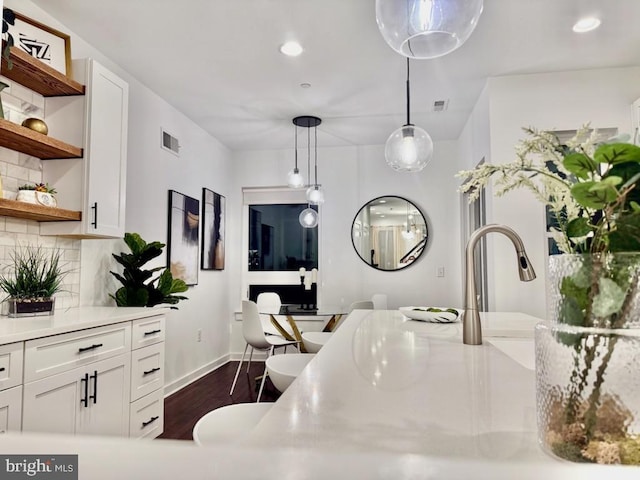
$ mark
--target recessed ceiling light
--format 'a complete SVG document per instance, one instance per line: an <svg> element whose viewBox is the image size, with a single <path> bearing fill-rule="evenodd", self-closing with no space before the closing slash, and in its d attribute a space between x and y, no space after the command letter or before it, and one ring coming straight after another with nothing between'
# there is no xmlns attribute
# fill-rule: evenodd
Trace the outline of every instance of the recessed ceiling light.
<svg viewBox="0 0 640 480"><path fill-rule="evenodd" d="M300 55L303 51L302 46L298 42L290 41L280 46L280 52L288 56L296 56Z"/></svg>
<svg viewBox="0 0 640 480"><path fill-rule="evenodd" d="M384 204L382 203L386 203L386 200L379 200L379 203Z"/></svg>
<svg viewBox="0 0 640 480"><path fill-rule="evenodd" d="M577 33L582 33L591 31L599 27L601 23L601 19L594 17L585 17L576 22L573 27L573 31Z"/></svg>

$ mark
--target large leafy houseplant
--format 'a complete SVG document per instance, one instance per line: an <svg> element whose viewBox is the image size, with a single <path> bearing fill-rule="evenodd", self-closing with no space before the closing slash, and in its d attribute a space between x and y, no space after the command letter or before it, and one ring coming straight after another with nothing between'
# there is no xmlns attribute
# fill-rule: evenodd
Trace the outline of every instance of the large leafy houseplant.
<svg viewBox="0 0 640 480"><path fill-rule="evenodd" d="M165 244L156 241L148 243L137 233L125 233L124 240L132 253L123 252L119 255L112 254L116 261L125 268L122 274L113 271L109 272L124 285L118 289L112 297L120 307L150 307L161 304L175 305L181 300L188 299L186 297L174 294L187 291L188 287L183 280L173 278L169 269L165 267L158 267L144 270L143 266L151 260L161 255ZM153 279L155 272L162 272ZM173 306L169 308L178 308Z"/></svg>
<svg viewBox="0 0 640 480"><path fill-rule="evenodd" d="M470 193L471 201L478 197L480 189L493 180L498 196L520 187L528 188L547 208L555 222L551 234L561 252L569 255L550 256L548 293L551 324L539 326L536 335L539 425L542 443L561 458L583 462L640 464L640 398L619 392L629 387L619 379L640 354L640 338L634 329L640 326L640 187L640 147L616 139L601 141L598 132L585 125L565 145L552 133L529 128L524 129L528 136L517 148L517 161L500 165L484 164L473 170L458 172L466 181L460 189ZM563 357L569 367L563 370Z"/></svg>

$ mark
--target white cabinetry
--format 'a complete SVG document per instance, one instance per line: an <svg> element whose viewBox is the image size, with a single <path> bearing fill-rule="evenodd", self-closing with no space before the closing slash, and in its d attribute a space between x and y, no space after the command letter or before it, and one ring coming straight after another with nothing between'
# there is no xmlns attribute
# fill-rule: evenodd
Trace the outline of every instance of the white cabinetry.
<svg viewBox="0 0 640 480"><path fill-rule="evenodd" d="M156 315L151 317L69 332L30 340L0 347L0 387L18 385L0 392L0 431L6 426L20 430L20 418L24 431L76 434L95 434L154 438L163 432L164 341L164 315ZM11 376L18 375L10 382L2 376L4 366L12 365ZM22 360L24 350L24 366Z"/></svg>
<svg viewBox="0 0 640 480"><path fill-rule="evenodd" d="M154 438L163 432L164 406L163 392L164 380L164 354L165 320L163 316L133 320L132 334L131 397L129 436L136 438Z"/></svg>
<svg viewBox="0 0 640 480"><path fill-rule="evenodd" d="M58 206L65 209L82 211L82 222L53 222L41 224L41 235L72 235L84 238L96 237L101 238L124 236L125 212L128 112L128 84L93 59L82 59L73 62L74 79L86 86L85 97L47 98L47 120L55 123L66 141L83 144L84 159L65 159L43 162L43 178L58 190ZM83 119L83 125L78 125L78 119Z"/></svg>
<svg viewBox="0 0 640 480"><path fill-rule="evenodd" d="M129 427L129 412L130 356L125 354L100 361L62 373L24 384L23 431L30 431L75 434L93 434L127 436Z"/></svg>

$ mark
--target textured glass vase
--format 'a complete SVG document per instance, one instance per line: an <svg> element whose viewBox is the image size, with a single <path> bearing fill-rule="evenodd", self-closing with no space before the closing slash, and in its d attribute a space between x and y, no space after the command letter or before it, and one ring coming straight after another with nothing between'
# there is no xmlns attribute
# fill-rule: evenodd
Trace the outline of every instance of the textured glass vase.
<svg viewBox="0 0 640 480"><path fill-rule="evenodd" d="M558 255L550 257L548 287L549 320L536 327L536 378L538 433L541 446L551 454L570 461L599 463L640 465L640 376L637 369L640 364L640 318L639 311L640 253L609 253L598 255Z"/></svg>

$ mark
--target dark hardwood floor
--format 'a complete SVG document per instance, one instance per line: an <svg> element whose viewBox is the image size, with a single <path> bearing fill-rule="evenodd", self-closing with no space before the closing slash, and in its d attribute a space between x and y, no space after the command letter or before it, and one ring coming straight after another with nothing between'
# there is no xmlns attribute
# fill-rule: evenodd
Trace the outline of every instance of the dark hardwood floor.
<svg viewBox="0 0 640 480"><path fill-rule="evenodd" d="M241 403L255 402L259 384L254 378L261 375L264 369L264 362L252 362L248 375L246 371L246 361L243 365L233 396L228 395L238 365L238 361L232 361L196 381L165 399L164 408L164 433L158 438L167 439L192 440L192 430L198 419L210 411L226 405ZM267 378L260 402L274 402L280 395Z"/></svg>

